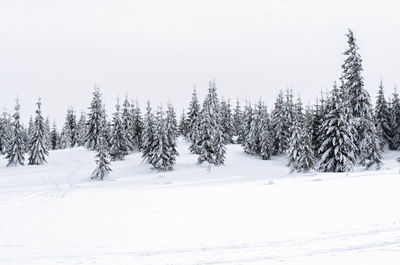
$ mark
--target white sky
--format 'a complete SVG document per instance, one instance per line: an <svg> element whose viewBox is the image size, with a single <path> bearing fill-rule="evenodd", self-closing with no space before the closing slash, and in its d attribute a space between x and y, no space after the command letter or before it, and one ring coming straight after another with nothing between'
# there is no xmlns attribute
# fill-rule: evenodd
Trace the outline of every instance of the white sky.
<svg viewBox="0 0 400 265"><path fill-rule="evenodd" d="M37 97L41 95L45 114L62 124L67 107L71 105L79 112L88 108L94 84L100 84L109 112L114 107L116 96L122 97L127 93L132 97L137 98L143 107L149 97L154 105L171 101L176 107L179 115L183 106L190 100L193 84L197 85L201 97L206 91L208 80L217 79L218 94L226 97L256 100L260 95L271 107L279 90L292 87L296 94L300 93L305 102L314 100L320 89L330 87L334 80L340 76L346 42L345 34L349 26L355 33L363 60L365 84L375 101L376 92L380 77L384 80L387 97L400 77L400 4L396 1L382 0L378 1L246 0L241 1L227 0L148 0L144 1L102 0L37 0L33 1L9 0L0 0L0 107L13 108L16 95L20 97L23 117L25 121L34 110Z"/></svg>

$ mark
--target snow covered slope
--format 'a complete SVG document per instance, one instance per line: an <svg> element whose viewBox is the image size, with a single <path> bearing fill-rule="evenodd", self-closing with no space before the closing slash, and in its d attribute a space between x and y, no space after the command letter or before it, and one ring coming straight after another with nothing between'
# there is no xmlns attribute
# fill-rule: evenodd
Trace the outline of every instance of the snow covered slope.
<svg viewBox="0 0 400 265"><path fill-rule="evenodd" d="M132 154L124 161L112 163L113 172L108 180L101 182L90 181L89 177L95 165L93 161L94 153L79 148L52 152L47 165L5 168L6 160L0 162L0 265L17 264L146 264L400 264L400 176L395 158L400 154L395 152L386 152L383 169L379 171L363 171L359 169L347 174L327 174L289 175L283 157L274 157L269 162L245 155L239 145L229 145L225 166L208 168L196 164L197 156L187 153L188 144L181 140L179 144L180 155L175 171L162 173L151 171L149 165L141 163L140 153Z"/></svg>

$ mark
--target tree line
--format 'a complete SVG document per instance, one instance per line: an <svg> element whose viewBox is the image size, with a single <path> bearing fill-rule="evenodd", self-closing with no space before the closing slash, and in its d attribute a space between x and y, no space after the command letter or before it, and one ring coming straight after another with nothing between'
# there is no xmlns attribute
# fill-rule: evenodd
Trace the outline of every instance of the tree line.
<svg viewBox="0 0 400 265"><path fill-rule="evenodd" d="M187 110L183 111L178 123L173 105L168 103L165 110L159 105L154 112L149 101L143 116L138 104L125 98L122 105L117 101L112 118L108 120L99 88L95 88L87 114L81 113L78 120L73 108L68 109L63 127L59 132L54 121L51 127L48 119L44 120L41 113L41 100L38 100L35 117L30 119L27 130L21 123L19 112L21 108L17 99L13 115L5 112L0 119L0 152L6 155L8 166L24 165L27 152L29 165L39 165L45 163L50 150L82 146L97 152L96 157L97 166L92 175L93 179L103 179L111 171L110 161L122 160L131 152L142 152L142 158L156 170L173 170L178 154L176 143L177 137L181 135L190 142L189 152L198 155L198 162L219 165L224 165L227 144L241 144L245 153L267 160L276 155L286 155L288 165L292 172L306 172L313 169L324 172L343 172L351 170L355 165L380 168L382 161L382 154L386 147L394 151L400 149L400 101L396 88L389 100L385 98L383 85L381 80L375 106L373 107L371 97L364 87L362 61L353 31L349 30L347 34L348 43L339 84L335 81L330 92L322 95L314 105L303 106L300 97L294 99L292 90L280 91L271 112L261 99L256 102L246 102L243 108L238 99L233 109L230 101L218 97L215 81L209 82L208 91L202 103L200 103L195 88Z"/></svg>

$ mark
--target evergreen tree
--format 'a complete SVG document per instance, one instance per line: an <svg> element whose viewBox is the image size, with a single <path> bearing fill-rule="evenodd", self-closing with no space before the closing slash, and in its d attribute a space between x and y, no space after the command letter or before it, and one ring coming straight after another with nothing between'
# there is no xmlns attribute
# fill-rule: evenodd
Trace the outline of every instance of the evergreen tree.
<svg viewBox="0 0 400 265"><path fill-rule="evenodd" d="M221 106L220 114L221 116L221 121L222 121L221 125L223 133L224 141L225 144L233 143L233 134L234 132L232 118L231 108L229 100L227 102L223 100L222 99Z"/></svg>
<svg viewBox="0 0 400 265"><path fill-rule="evenodd" d="M54 120L53 123L50 135L51 145L51 149L54 150L58 148L57 145L59 136L58 133L56 125L56 123Z"/></svg>
<svg viewBox="0 0 400 265"><path fill-rule="evenodd" d="M141 113L141 111L138 103L136 101L136 106L134 106L132 102L131 105L131 114L133 125L133 136L132 134L134 146L138 151L142 151L142 139L143 123Z"/></svg>
<svg viewBox="0 0 400 265"><path fill-rule="evenodd" d="M40 98L37 103L37 107L35 120L34 125L34 134L30 140L28 165L40 165L46 163L46 158L49 154L45 142L45 126L41 112L41 103Z"/></svg>
<svg viewBox="0 0 400 265"><path fill-rule="evenodd" d="M399 150L400 146L400 102L396 87L394 89L393 97L391 103L390 122L391 134L391 138L390 149L393 150Z"/></svg>
<svg viewBox="0 0 400 265"><path fill-rule="evenodd" d="M200 128L200 107L198 101L196 90L195 88L194 88L191 101L189 106L188 115L188 119L187 123L188 133L187 135L189 140L190 140L191 144L189 148L190 152L196 154L200 154L201 147L200 146L199 132Z"/></svg>
<svg viewBox="0 0 400 265"><path fill-rule="evenodd" d="M93 93L93 98L91 103L89 109L87 124L87 129L85 137L85 144L87 148L92 150L96 149L98 144L101 126L105 117L105 111L102 103L100 89L96 87Z"/></svg>
<svg viewBox="0 0 400 265"><path fill-rule="evenodd" d="M69 148L73 147L77 144L78 134L78 130L76 122L76 117L73 109L70 106L67 111L66 118L63 129L63 133L62 138L63 136L62 143L62 148Z"/></svg>
<svg viewBox="0 0 400 265"><path fill-rule="evenodd" d="M389 108L384 95L383 84L381 79L376 103L375 113L376 123L377 132L378 130L380 133L380 140L383 145L386 144L390 145L391 139L390 117L390 115Z"/></svg>
<svg viewBox="0 0 400 265"><path fill-rule="evenodd" d="M110 145L111 145L109 153L112 161L121 160L123 160L126 155L128 155L129 147L129 142L127 139L120 115L120 106L118 101L117 100L116 109L116 110L113 116L113 120L111 130Z"/></svg>
<svg viewBox="0 0 400 265"><path fill-rule="evenodd" d="M48 117L47 117L45 121L45 126L44 124L45 130L45 139L46 149L49 150L51 149L51 130L50 121Z"/></svg>
<svg viewBox="0 0 400 265"><path fill-rule="evenodd" d="M1 117L0 118L0 154L6 154L7 150L7 145L10 140L12 132L12 124L10 116L8 112L4 111Z"/></svg>
<svg viewBox="0 0 400 265"><path fill-rule="evenodd" d="M166 115L165 124L166 128L165 129L167 137L167 141L169 150L170 160L173 160L173 163L175 163L175 156L179 155L177 149L176 141L178 134L178 130L176 121L175 112L173 107L171 103L170 105L169 103L168 108Z"/></svg>
<svg viewBox="0 0 400 265"><path fill-rule="evenodd" d="M234 110L233 119L233 135L237 136L238 138L241 133L241 125L243 121L243 113L242 113L239 100L236 101L236 106ZM238 143L242 143L237 140L236 142Z"/></svg>
<svg viewBox="0 0 400 265"><path fill-rule="evenodd" d="M244 110L242 114L242 121L240 125L239 134L237 139L237 143L244 145L246 139L249 131L250 131L252 119L253 119L253 111L251 106L246 100L246 106L245 104Z"/></svg>
<svg viewBox="0 0 400 265"><path fill-rule="evenodd" d="M264 160L268 160L271 158L273 151L273 136L271 132L271 127L269 115L266 107L263 107L263 110L262 121L260 125L260 133L261 131L260 138L260 154L262 159Z"/></svg>
<svg viewBox="0 0 400 265"><path fill-rule="evenodd" d="M25 160L24 156L25 148L23 139L22 134L22 130L20 122L20 105L18 99L16 101L15 112L13 115L13 120L9 128L11 131L7 144L6 151L6 159L8 159L8 163L7 166L12 166L23 165Z"/></svg>
<svg viewBox="0 0 400 265"><path fill-rule="evenodd" d="M188 127L187 120L188 122L185 111L184 109L183 111L180 118L179 125L179 131L180 135L184 136L185 137L187 136L188 132Z"/></svg>
<svg viewBox="0 0 400 265"><path fill-rule="evenodd" d="M131 105L126 96L124 103L123 104L123 105L121 117L123 130L126 137L127 144L126 142L126 144L129 150L131 151L135 150L135 145L134 128L134 124L133 117L131 114Z"/></svg>
<svg viewBox="0 0 400 265"><path fill-rule="evenodd" d="M151 102L147 102L147 106L146 111L144 118L144 122L142 138L142 152L143 152L142 156L144 159L149 161L153 155L154 139L154 134L155 126L154 117L150 103Z"/></svg>
<svg viewBox="0 0 400 265"><path fill-rule="evenodd" d="M331 96L326 104L327 113L324 121L321 126L321 145L319 149L321 159L319 165L319 170L326 172L343 172L351 170L353 168L355 161L355 150L357 149L354 143L352 132L352 125L348 119L344 109L345 109L343 99L335 82L335 84L331 94Z"/></svg>
<svg viewBox="0 0 400 265"><path fill-rule="evenodd" d="M151 156L149 160L150 164L152 165L154 169L161 170L172 170L175 163L175 157L174 150L172 150L173 143L168 142L168 135L166 129L166 125L163 117L163 113L160 107L157 112L157 113L154 131L153 143L152 147L153 147ZM173 132L170 126L170 133L171 133L170 137L173 138L174 136ZM171 126L172 124L172 120L170 116L169 120Z"/></svg>
<svg viewBox="0 0 400 265"><path fill-rule="evenodd" d="M263 106L261 100L260 100L258 104L255 106L251 120L250 124L250 128L246 136L244 143L243 142L244 151L249 154L254 155L260 154L261 148L260 142L261 130L260 130L262 126L260 126L262 121L263 113Z"/></svg>
<svg viewBox="0 0 400 265"><path fill-rule="evenodd" d="M215 82L210 82L209 86L209 90L207 95L204 101L202 110L201 115L201 120L199 129L199 136L200 154L198 159L199 163L207 162L211 164L220 165L224 163L226 150L225 148L223 134L222 129L220 125L220 108L217 95L216 90Z"/></svg>
<svg viewBox="0 0 400 265"><path fill-rule="evenodd" d="M83 146L85 145L86 127L87 122L86 119L86 114L83 112L82 111L79 120L77 124L77 137L76 142L78 146Z"/></svg>
<svg viewBox="0 0 400 265"><path fill-rule="evenodd" d="M97 166L93 173L92 172L91 179L94 180L104 180L104 178L108 175L111 170L110 165L109 156L107 152L108 146L106 139L104 128L101 128L105 125L98 127L99 131L98 142L97 147L96 162Z"/></svg>
<svg viewBox="0 0 400 265"><path fill-rule="evenodd" d="M273 142L274 150L274 154L281 154L285 152L287 145L287 139L286 137L289 129L289 125L286 121L285 103L282 92L281 90L276 101L272 112L271 123L273 134L274 144Z"/></svg>

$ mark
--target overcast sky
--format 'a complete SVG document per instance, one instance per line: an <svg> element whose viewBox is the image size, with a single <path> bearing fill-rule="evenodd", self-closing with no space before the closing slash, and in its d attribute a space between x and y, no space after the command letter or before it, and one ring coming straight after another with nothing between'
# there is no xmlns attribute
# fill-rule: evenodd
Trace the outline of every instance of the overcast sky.
<svg viewBox="0 0 400 265"><path fill-rule="evenodd" d="M143 1L105 0L8 0L0 0L0 105L12 110L17 93L20 98L24 121L35 109L34 103L39 95L43 98L44 113L61 123L69 105L74 107L77 111L86 110L95 84L99 84L109 112L113 107L117 96L123 97L128 93L130 97L137 98L143 107L146 100L150 98L153 105L172 101L180 114L183 106L190 100L193 84L197 85L199 96L205 95L209 79L216 79L219 94L226 97L255 100L261 96L271 107L279 90L292 87L296 94L301 94L304 102L313 101L321 88L330 88L334 80L339 77L347 43L345 35L349 27L354 30L363 60L365 84L374 101L380 77L384 80L387 95L391 94L394 84L400 80L400 4L396 0L364 1L338 0L333 1L291 0L196 0L149 0Z"/></svg>

